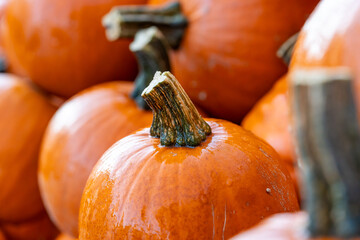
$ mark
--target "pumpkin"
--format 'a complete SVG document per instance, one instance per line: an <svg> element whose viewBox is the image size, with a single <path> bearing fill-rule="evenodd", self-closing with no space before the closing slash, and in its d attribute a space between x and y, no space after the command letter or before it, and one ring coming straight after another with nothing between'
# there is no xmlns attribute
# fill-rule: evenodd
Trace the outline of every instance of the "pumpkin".
<svg viewBox="0 0 360 240"><path fill-rule="evenodd" d="M175 50L171 52L172 69L193 101L212 116L230 120L236 122L240 122L244 116L262 95L266 93L277 79L286 72L286 67L276 56L276 51L282 43L301 28L307 17L319 0L308 0L304 1L294 0L282 1L278 0L269 2L258 0L229 0L225 2L221 0L212 1L200 0L180 0L179 5L166 5L162 10L128 8L124 7L116 8L103 20L107 30L108 38L113 40L119 37L130 37L139 28L153 24L161 28ZM150 0L149 5L169 4L169 0ZM146 22L141 22L142 18Z"/></svg>
<svg viewBox="0 0 360 240"><path fill-rule="evenodd" d="M48 100L45 96L35 90L16 76L5 74L0 74L0 112L0 131L1 129L0 141L0 222L19 222L34 217L44 211L44 207L41 200L37 180L38 157L42 136L49 121L56 109Z"/></svg>
<svg viewBox="0 0 360 240"><path fill-rule="evenodd" d="M186 94L174 77L168 72L155 74L154 79L142 94L154 113L152 126L138 131L120 140L106 151L94 168L88 180L82 197L79 221L79 239L188 239L226 239L238 232L252 226L268 215L278 212L298 211L298 204L295 191L286 169L279 161L277 153L266 143L239 126L224 120L214 119L203 120Z"/></svg>
<svg viewBox="0 0 360 240"><path fill-rule="evenodd" d="M136 61L128 49L129 41L125 40L117 43L111 43L106 40L101 23L101 17L116 4L144 4L147 0L64 0L58 1L36 0L13 0L9 2L1 29L1 35L6 56L14 72L26 76L43 88L50 92L63 97L69 97L81 90L98 83L119 79L132 80L136 74Z"/></svg>
<svg viewBox="0 0 360 240"><path fill-rule="evenodd" d="M151 29L140 32L131 46L138 58L141 71L135 85L129 82L120 81L101 84L80 92L68 101L60 108L51 121L45 134L40 155L39 182L42 195L46 208L53 220L62 232L74 237L78 237L78 216L81 197L87 179L94 165L105 151L118 140L139 129L151 125L152 113L145 110L145 104L140 102L137 97L152 79L153 75L157 69L169 69L164 57L164 64L158 64L151 58L160 58L159 53L152 50L154 46L158 46L163 38L157 30Z"/></svg>
<svg viewBox="0 0 360 240"><path fill-rule="evenodd" d="M360 56L355 50L360 44L357 40L360 36L360 2L355 0L347 0L339 2L335 0L326 0L321 2L304 26L299 36L298 42L296 46L290 67L291 69L309 67L324 67L345 66L350 67L355 77L354 86L355 93L356 91L358 111L360 117Z"/></svg>
<svg viewBox="0 0 360 240"><path fill-rule="evenodd" d="M28 240L53 240L58 233L57 229L50 220L45 210L43 213L35 217L19 223L8 223L0 224L0 227L6 237L5 239ZM1 240L1 235L0 238Z"/></svg>
<svg viewBox="0 0 360 240"><path fill-rule="evenodd" d="M347 66L351 68L355 76L360 76L360 66L356 63L360 62L360 55L353 50L359 43L353 40L360 36L358 29L360 18L360 2L348 0L340 3L333 0L327 0L321 2L307 22L301 32L297 43L294 52L290 67L290 72L294 69L299 67L334 66ZM287 93L288 84L283 77L268 94L261 99L249 114L245 118L243 122L243 126L268 142L276 149L284 161L289 163L296 162L294 155L294 146L292 142L290 130L291 128L289 110L286 105L288 92ZM354 82L355 86L355 92L360 96L360 77L356 77ZM360 97L358 97L358 112L360 115Z"/></svg>
<svg viewBox="0 0 360 240"><path fill-rule="evenodd" d="M272 89L260 99L249 113L245 117L242 123L242 126L267 142L278 152L281 159L286 165L288 170L291 175L298 193L299 193L298 182L298 177L296 174L297 161L296 160L292 136L290 133L289 114L287 83L287 78L284 76L278 80Z"/></svg>

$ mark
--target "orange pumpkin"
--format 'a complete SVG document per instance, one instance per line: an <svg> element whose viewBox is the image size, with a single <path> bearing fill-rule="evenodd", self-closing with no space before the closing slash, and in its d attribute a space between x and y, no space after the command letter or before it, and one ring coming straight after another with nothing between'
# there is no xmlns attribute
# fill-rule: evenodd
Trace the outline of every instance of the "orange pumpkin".
<svg viewBox="0 0 360 240"><path fill-rule="evenodd" d="M319 0L289 0L285 1L279 0L268 1L256 0L229 0L225 2L221 0L212 1L202 0L180 0L182 13L178 9L172 10L173 20L164 7L165 22L170 25L160 25L173 47L178 49L171 52L172 69L192 100L200 107L213 116L237 122L241 121L244 116L262 95L268 91L276 80L286 72L286 66L276 56L276 51L283 42L300 29L308 16ZM118 33L126 37L131 36L131 32L135 33L137 28L153 24L147 17L144 25L139 18L135 18L137 14L149 14L150 10L138 9L141 11L123 8L124 16L120 25L123 31L119 32L119 17L114 19L115 28L105 19L104 24L108 29L108 36L112 39L119 37ZM168 0L151 0L148 4L155 5L171 2ZM180 21L183 13L187 20ZM159 22L161 18L157 17L153 22ZM115 16L120 11L114 10Z"/></svg>
<svg viewBox="0 0 360 240"><path fill-rule="evenodd" d="M40 157L39 180L42 196L46 207L51 217L62 232L74 237L78 237L78 216L81 197L87 179L93 167L101 156L112 144L136 130L151 125L152 113L139 107L130 95L134 87L133 96L136 100L136 94L141 93L151 80L156 70L150 69L167 69L169 64L160 65L152 63L151 58L158 55L151 50L153 45L158 46L161 39L157 34L156 30L144 30L146 37L140 34L131 46L138 57L141 71L135 85L129 82L117 82L105 83L80 92L62 106L51 121L44 138ZM147 44L145 39L150 38Z"/></svg>
<svg viewBox="0 0 360 240"><path fill-rule="evenodd" d="M346 66L350 67L355 75L355 92L360 96L360 57L354 49L360 43L354 40L360 37L359 25L360 17L360 2L353 0L348 0L340 2L332 0L327 0L321 2L307 22L301 32L297 43L294 52L290 67L290 71L298 67L321 66ZM290 131L291 127L289 115L289 110L287 107L287 83L283 77L266 96L264 96L243 121L243 126L268 142L278 151L282 159L290 164L297 161L294 158L294 146L292 142ZM357 97L358 113L360 117L360 97Z"/></svg>
<svg viewBox="0 0 360 240"><path fill-rule="evenodd" d="M345 0L340 2L335 0L326 0L321 2L307 22L301 32L295 49L290 67L292 69L306 67L322 67L345 66L350 67L355 77L354 85L357 98L358 113L360 117L360 55L355 50L360 44L357 40L360 36L360 2L356 0Z"/></svg>
<svg viewBox="0 0 360 240"><path fill-rule="evenodd" d="M0 222L17 222L31 218L41 213L44 209L41 199L38 186L37 179L38 156L42 137L48 122L56 109L43 95L33 89L18 78L8 74L0 74L0 131L1 129L0 139Z"/></svg>
<svg viewBox="0 0 360 240"><path fill-rule="evenodd" d="M38 216L22 222L18 223L8 223L0 224L0 227L6 237L5 239L24 240L53 240L58 233L57 229L50 220L46 212L45 211ZM0 238L1 240L1 235Z"/></svg>
<svg viewBox="0 0 360 240"><path fill-rule="evenodd" d="M128 49L129 41L125 40L117 43L111 43L106 40L101 23L101 17L116 4L144 4L147 0L64 0L58 1L36 0L11 0L4 16L1 32L5 52L14 72L26 76L43 88L55 94L65 97L69 97L81 90L98 83L119 79L132 80L136 74L136 61Z"/></svg>
<svg viewBox="0 0 360 240"><path fill-rule="evenodd" d="M124 138L112 146L102 157L93 170L88 180L82 198L80 212L79 240L102 239L212 239L226 239L237 232L250 227L272 213L298 210L296 194L286 168L279 162L277 153L266 143L239 126L224 120L212 119L203 120L175 78L170 73L156 74L154 80L143 93L146 101L153 110L154 118L151 129L146 128Z"/></svg>
<svg viewBox="0 0 360 240"><path fill-rule="evenodd" d="M78 215L81 196L87 179L93 167L105 150L118 140L136 130L151 124L152 114L137 107L136 103L129 96L134 84L128 82L113 82L102 84L83 91L73 97L60 108L51 121L44 137L40 158L39 177L39 182L44 203L51 217L61 231L77 238L78 226Z"/></svg>

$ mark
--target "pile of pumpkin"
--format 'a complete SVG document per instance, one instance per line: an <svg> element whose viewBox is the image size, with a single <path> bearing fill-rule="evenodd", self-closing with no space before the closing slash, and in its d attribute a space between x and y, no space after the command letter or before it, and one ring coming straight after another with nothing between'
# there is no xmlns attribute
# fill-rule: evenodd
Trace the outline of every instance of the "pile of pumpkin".
<svg viewBox="0 0 360 240"><path fill-rule="evenodd" d="M302 196L296 171L298 164L292 139L291 115L288 103L288 74L298 67L337 66L349 66L356 77L360 72L360 55L357 51L360 34L360 2L356 0L276 0L269 1L257 0L180 0L176 2L169 0L65 0L57 1L35 0L7 0L1 7L0 39L7 72L0 75L0 239L226 239L250 228L269 216L277 213L298 211ZM276 54L281 45L300 30L289 68ZM360 96L360 81L355 81L355 92Z"/></svg>

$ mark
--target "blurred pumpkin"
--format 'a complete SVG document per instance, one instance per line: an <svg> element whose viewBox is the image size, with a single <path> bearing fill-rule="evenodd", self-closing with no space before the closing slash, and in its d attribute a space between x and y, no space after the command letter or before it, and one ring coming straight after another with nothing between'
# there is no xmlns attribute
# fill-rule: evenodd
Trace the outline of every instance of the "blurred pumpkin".
<svg viewBox="0 0 360 240"><path fill-rule="evenodd" d="M274 213L299 210L295 191L285 167L279 162L277 153L266 143L239 126L224 120L212 119L203 120L186 94L174 77L170 73L166 72L160 75L159 72L142 94L155 115L151 129L146 128L124 138L116 143L102 156L89 177L82 198L80 210L79 240L102 239L225 239L258 223L261 219Z"/></svg>
<svg viewBox="0 0 360 240"><path fill-rule="evenodd" d="M1 27L1 35L6 56L14 72L26 76L43 88L50 92L63 97L69 97L81 90L98 83L119 79L132 80L136 74L136 61L128 49L129 41L125 40L115 43L111 43L106 40L101 23L101 17L115 5L130 4L144 4L147 0L66 0L58 1L36 0L10 0Z"/></svg>
<svg viewBox="0 0 360 240"><path fill-rule="evenodd" d="M345 0L340 2L335 0L323 0L318 6L303 28L299 36L298 42L294 51L293 58L290 67L291 69L309 67L324 67L345 66L350 67L355 77L354 88L357 98L358 113L360 117L360 54L355 50L360 44L357 40L360 36L360 2L356 0Z"/></svg>
<svg viewBox="0 0 360 240"><path fill-rule="evenodd" d="M45 210L43 213L35 217L28 220L17 223L8 223L0 224L2 230L7 240L53 240L57 236L58 232L57 228L53 224L50 220Z"/></svg>
<svg viewBox="0 0 360 240"><path fill-rule="evenodd" d="M18 222L29 219L39 214L44 211L44 207L42 203L39 191L37 179L38 157L42 136L49 121L56 109L49 101L46 97L15 76L7 74L0 74L0 110L2 114L0 114L0 190L0 222Z"/></svg>
<svg viewBox="0 0 360 240"><path fill-rule="evenodd" d="M347 66L351 68L355 76L355 92L357 93L358 109L358 113L360 117L360 63L360 56L354 49L360 43L355 40L360 36L360 2L353 0L346 0L341 3L335 0L326 0L321 2L307 22L301 32L297 43L294 52L290 67L290 71L295 68L301 67L334 66ZM289 110L287 104L288 98L287 83L285 78L282 78L267 95L262 98L244 120L243 126L268 142L277 150L283 160L291 164L296 162L294 155L294 146L291 137L290 129L291 129Z"/></svg>
<svg viewBox="0 0 360 240"><path fill-rule="evenodd" d="M167 5L161 10L138 8L117 8L104 19L104 24L107 28L108 38L113 40L122 37L129 37L139 28L154 24L161 28L175 50L171 52L172 69L193 101L212 116L230 120L236 122L240 122L244 116L262 95L266 93L277 79L286 72L286 66L276 56L276 52L280 45L293 34L299 31L306 19L318 2L318 0L286 0L288 1L274 0L270 2L259 0L229 0L225 2L221 0L210 1L204 0L180 0L181 8L176 5ZM157 5L172 2L172 0L150 0L149 5Z"/></svg>

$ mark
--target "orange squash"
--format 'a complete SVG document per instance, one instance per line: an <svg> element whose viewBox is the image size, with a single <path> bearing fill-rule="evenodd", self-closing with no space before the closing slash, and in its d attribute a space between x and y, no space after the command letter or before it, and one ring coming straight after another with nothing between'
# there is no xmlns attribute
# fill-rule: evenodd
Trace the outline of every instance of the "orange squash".
<svg viewBox="0 0 360 240"><path fill-rule="evenodd" d="M29 219L41 213L44 209L41 199L38 186L37 179L38 156L42 137L48 122L56 109L48 100L45 96L36 91L17 77L7 74L0 74L0 136L0 222L18 222Z"/></svg>
<svg viewBox="0 0 360 240"><path fill-rule="evenodd" d="M360 117L360 64L360 55L353 49L360 45L355 39L360 38L359 24L360 18L360 2L353 0L347 0L340 3L332 0L326 0L321 2L307 22L301 32L297 43L294 52L290 67L290 72L294 69L299 67L334 66L346 66L350 67L355 75L355 90L358 100L358 113ZM247 116L242 123L244 127L270 143L278 152L284 161L290 164L297 162L294 158L294 148L291 137L290 131L291 127L289 115L289 110L287 107L287 83L283 77L266 96L262 98L259 102Z"/></svg>
<svg viewBox="0 0 360 240"><path fill-rule="evenodd" d="M147 0L64 0L58 1L36 0L11 0L8 5L1 28L1 34L6 55L14 72L28 77L38 85L50 92L65 97L69 97L81 90L98 83L120 79L132 80L136 74L136 61L128 49L129 41L125 40L117 43L111 43L106 40L101 23L101 17L115 5L128 4L144 4Z"/></svg>
<svg viewBox="0 0 360 240"><path fill-rule="evenodd" d="M153 45L158 46L162 40L157 31L149 30L144 30L145 36L139 35L131 46L138 58L141 71L135 85L132 83L123 81L104 83L81 92L73 97L60 108L51 121L44 137L40 158L39 179L41 193L47 210L53 220L62 232L74 237L78 237L78 216L81 197L87 179L94 165L105 151L118 140L139 129L151 125L152 113L140 107L145 105L138 100L139 107L130 95L132 91L135 99L151 81L156 69L168 69L168 64L161 65L153 64L151 58L159 57L157 52L152 51ZM149 38L147 44L145 38Z"/></svg>
<svg viewBox="0 0 360 240"><path fill-rule="evenodd" d="M115 9L109 16L113 15L124 14L120 24L117 16L113 20L108 21L111 17L104 18L104 22L110 39L115 39L119 37L128 37L135 33L137 28L161 22L161 14L166 15L163 19L167 23L157 25L162 29L175 50L171 52L172 69L193 101L212 116L239 122L261 96L265 94L276 80L286 72L286 66L276 56L276 52L280 45L293 34L299 31L308 16L319 0L286 0L288 1L274 0L270 2L259 0L229 0L225 2L221 0L210 1L204 0L180 0L181 8L173 7L172 11L165 7L162 12L150 10L123 8ZM149 5L155 5L173 2L168 0L150 0ZM139 15L151 15L150 19L146 18L145 23L135 17ZM152 21L151 16L156 16ZM123 31L118 31L120 26Z"/></svg>
<svg viewBox="0 0 360 240"><path fill-rule="evenodd" d="M73 97L60 108L51 121L44 137L40 158L39 177L39 182L44 203L48 212L61 231L73 236L77 237L79 207L82 193L87 179L94 165L107 148L123 137L140 128L150 125L152 117L151 112L141 110L129 96L134 84L129 82L113 82L102 84L83 91Z"/></svg>
<svg viewBox="0 0 360 240"><path fill-rule="evenodd" d="M298 211L298 203L290 177L285 168L279 161L277 154L269 145L241 127L225 120L209 119L205 122L198 113L189 98L171 73L155 74L153 81L142 94L154 113L154 119L151 129L146 128L124 138L113 145L101 158L93 170L87 182L82 198L80 210L79 240L104 239L211 239L226 239L238 232L252 226L268 215L278 212Z"/></svg>
<svg viewBox="0 0 360 240"><path fill-rule="evenodd" d="M357 98L358 113L360 117L360 55L355 50L360 44L357 40L360 36L360 2L356 0L346 0L339 2L335 0L326 0L321 2L307 22L299 35L299 39L295 49L290 67L290 69L306 67L322 67L345 66L350 67L355 77L354 85Z"/></svg>
<svg viewBox="0 0 360 240"><path fill-rule="evenodd" d="M50 220L46 212L45 211L38 216L22 222L18 223L8 223L0 224L0 227L6 237L5 239L12 240L12 239L17 240L53 240L58 233L57 229ZM1 240L1 235L0 238Z"/></svg>

